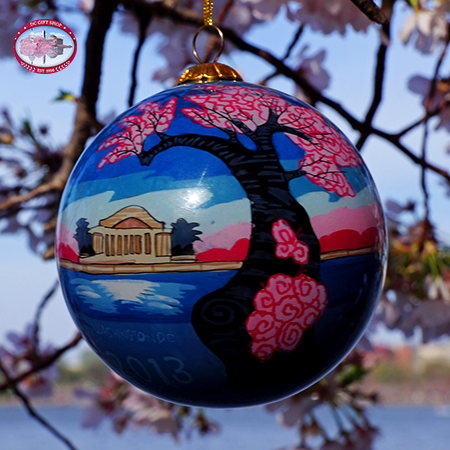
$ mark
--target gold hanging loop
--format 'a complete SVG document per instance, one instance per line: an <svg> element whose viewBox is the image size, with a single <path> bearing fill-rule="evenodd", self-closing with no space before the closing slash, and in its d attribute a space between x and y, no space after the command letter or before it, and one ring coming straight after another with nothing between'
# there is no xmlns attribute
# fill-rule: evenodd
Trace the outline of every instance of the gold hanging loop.
<svg viewBox="0 0 450 450"><path fill-rule="evenodd" d="M212 25L207 25L205 24L197 31L193 39L193 43L192 45L193 49L193 53L195 57L200 63L200 64L204 64L205 63L200 57L196 49L196 42L197 38L201 31L205 29L212 28L216 30L219 36L221 41L221 45L218 53L215 58L213 62L217 62L219 57L222 53L224 46L224 37L222 32L217 26L210 24ZM205 21L206 23L206 19L205 17Z"/></svg>
<svg viewBox="0 0 450 450"><path fill-rule="evenodd" d="M222 32L218 27L213 24L212 14L213 10L213 0L204 0L204 24L194 35L192 47L194 56L200 64L186 69L179 80L178 84L197 83L206 83L219 80L226 81L242 81L241 77L233 68L217 62L224 48L224 37ZM213 28L219 35L221 42L220 49L213 62L205 63L200 57L196 49L196 40L201 31Z"/></svg>

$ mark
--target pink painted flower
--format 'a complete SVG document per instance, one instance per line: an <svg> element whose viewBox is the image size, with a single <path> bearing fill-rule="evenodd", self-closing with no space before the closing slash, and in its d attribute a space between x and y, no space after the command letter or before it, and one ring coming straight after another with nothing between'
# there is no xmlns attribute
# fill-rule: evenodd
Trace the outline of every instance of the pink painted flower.
<svg viewBox="0 0 450 450"><path fill-rule="evenodd" d="M295 322L290 322L285 324L280 331L279 340L279 346L278 350L288 352L293 351L299 345L303 335L304 330L299 323Z"/></svg>
<svg viewBox="0 0 450 450"><path fill-rule="evenodd" d="M122 129L106 138L104 142L100 145L97 151L107 149L111 149L102 159L96 168L100 169L108 163L113 164L126 157L133 155L137 155L141 153L145 139L153 133L162 133L168 129L175 114L177 99L173 98L164 105L157 102L143 103L137 107L142 113L139 115L129 115L120 120L119 124Z"/></svg>
<svg viewBox="0 0 450 450"><path fill-rule="evenodd" d="M318 283L313 279L303 274L294 279L294 287L297 294L302 300L304 308L300 323L303 327L307 328L315 324L324 312L326 307L327 299L327 294L325 286Z"/></svg>
<svg viewBox="0 0 450 450"><path fill-rule="evenodd" d="M282 219L280 219L272 225L272 234L277 244L276 247L275 254L278 258L285 259L292 257L295 262L302 265L309 261L309 247L303 242L298 240L295 233L287 222Z"/></svg>
<svg viewBox="0 0 450 450"><path fill-rule="evenodd" d="M299 346L305 330L315 324L326 308L327 294L325 287L304 274L294 278L283 274L277 274L270 277L266 286L256 294L254 301L255 310L248 318L246 322L246 329L252 338L250 349L251 353L262 361L269 359L275 351L286 352L292 351Z"/></svg>
<svg viewBox="0 0 450 450"><path fill-rule="evenodd" d="M273 354L277 347L276 345L269 342L252 342L251 347L251 353L255 356L262 361L264 361L270 358Z"/></svg>
<svg viewBox="0 0 450 450"><path fill-rule="evenodd" d="M276 338L279 329L279 325L278 323L271 313L263 311L257 311L248 318L247 325L247 330L253 337L254 341L268 341L273 338Z"/></svg>

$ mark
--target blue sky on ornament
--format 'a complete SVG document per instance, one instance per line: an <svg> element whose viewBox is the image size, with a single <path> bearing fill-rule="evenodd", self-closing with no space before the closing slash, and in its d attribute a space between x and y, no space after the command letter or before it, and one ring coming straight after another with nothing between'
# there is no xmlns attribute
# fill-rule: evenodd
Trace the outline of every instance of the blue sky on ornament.
<svg viewBox="0 0 450 450"><path fill-rule="evenodd" d="M2 106L7 106L17 122L27 118L35 125L48 124L54 144L63 145L67 140L73 125L75 104L70 102L53 102L60 90L71 92L76 96L80 89L84 60L84 44L88 23L83 15L62 14L62 18L73 30L80 44L76 58L68 68L56 74L46 75L31 74L21 68L13 58L2 58L1 63L0 81L5 88L2 94ZM370 27L366 32L358 33L348 28L344 37L336 31L328 35L312 32L307 26L300 42L292 53L290 61L304 61L311 71L317 64L329 74L329 81L322 71L320 80L327 96L337 99L358 117L362 117L371 100L372 80L379 34L375 27ZM411 11L398 6L397 16L392 25L392 38L388 60L384 101L375 119L375 126L395 132L420 118L421 88L419 82L407 84L413 76L431 77L433 55L417 53L412 44L405 46L397 37L402 30L405 35L404 25ZM2 258L3 298L6 306L0 322L0 330L6 330L13 324L22 329L30 319L29 313L36 301L36 295L43 295L56 277L55 262L42 262L39 257L28 249L28 237L24 234L14 235L0 235L1 253L9 255L8 259ZM127 108L131 68L136 41L132 21L116 17L107 38L103 75L98 106L98 116L106 123ZM420 199L420 171L398 152L393 151L382 139L371 137L367 143L362 155L376 183L383 201L390 199L399 201ZM137 74L139 82L135 96L135 103L170 86L172 82L160 83L150 77L155 68L159 78L167 69L165 65L171 57L170 46L185 46L184 34L169 43L163 34L156 35L145 43ZM258 25L249 31L247 39L282 57L298 25L288 21L289 14L283 9L268 23ZM44 340L68 340L74 328L62 298L53 300L43 318ZM272 72L270 66L253 56L232 52L221 60L242 72L245 81L257 83ZM431 196L432 217L443 237L450 239L450 209L445 207L445 193L438 178L432 175L428 177ZM450 139L442 128L430 137L429 147L439 149L430 156L430 160L439 165L448 167L448 157L444 152ZM359 136L337 113L327 106L318 105L321 110L344 131L354 143ZM296 94L292 82L276 78L269 85L284 92ZM405 143L415 148L422 135L415 131L406 136ZM158 54L161 47L165 48L165 59ZM165 23L160 23L160 31L167 32ZM188 27L182 33L193 34L194 30ZM449 67L449 62L444 59L443 72Z"/></svg>

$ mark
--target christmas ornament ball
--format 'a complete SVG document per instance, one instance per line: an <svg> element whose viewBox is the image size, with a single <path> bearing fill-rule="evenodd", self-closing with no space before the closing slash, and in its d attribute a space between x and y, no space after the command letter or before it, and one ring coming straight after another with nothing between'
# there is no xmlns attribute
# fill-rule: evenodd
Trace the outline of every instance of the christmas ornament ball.
<svg viewBox="0 0 450 450"><path fill-rule="evenodd" d="M374 183L358 153L336 126L312 107L283 93L238 81L217 81L181 85L153 96L126 111L100 132L82 155L69 180L61 201L56 246L61 283L69 310L87 342L108 366L134 385L158 397L181 404L215 407L246 406L277 401L309 386L336 366L350 351L362 335L376 305L384 276L386 239L383 215Z"/></svg>

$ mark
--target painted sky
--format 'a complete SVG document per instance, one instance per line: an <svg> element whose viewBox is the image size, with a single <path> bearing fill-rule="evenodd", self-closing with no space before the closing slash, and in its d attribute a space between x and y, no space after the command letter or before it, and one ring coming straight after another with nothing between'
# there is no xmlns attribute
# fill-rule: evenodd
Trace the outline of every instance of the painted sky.
<svg viewBox="0 0 450 450"><path fill-rule="evenodd" d="M92 227L124 207L134 205L143 206L156 220L165 222L166 227L180 218L201 224L198 228L204 234L215 233L226 227L234 224L251 222L250 204L243 189L223 162L206 152L190 148L174 148L158 155L149 166L141 166L137 157L133 156L124 159L113 165L107 164L103 169L97 169L96 165L102 156L95 151L102 136L98 136L91 148L84 154L83 163L78 165L70 182L78 186L67 194L64 201L62 221L70 231L74 233L77 220L84 217ZM289 183L291 192L306 209L310 217L327 214L336 209L343 207L353 209L372 204L376 194L367 182L370 179L364 166L345 168L346 175L356 193L355 197L342 197L310 182L306 177L297 178ZM298 167L298 159L292 159L294 152L303 153L294 148L290 140L286 138L291 145L281 146L281 152L291 159L282 159L282 166L287 170ZM324 231L320 234L331 234Z"/></svg>

